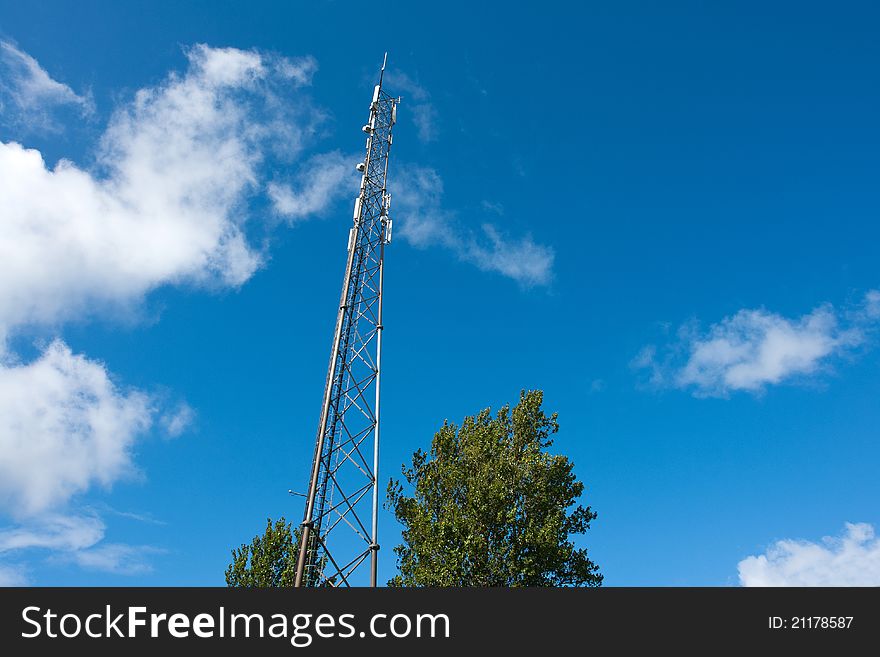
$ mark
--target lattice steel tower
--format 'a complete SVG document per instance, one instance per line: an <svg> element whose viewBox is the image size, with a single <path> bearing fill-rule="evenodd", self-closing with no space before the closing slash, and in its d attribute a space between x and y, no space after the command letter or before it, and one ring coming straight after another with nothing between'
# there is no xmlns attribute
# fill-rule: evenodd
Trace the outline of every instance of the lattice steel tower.
<svg viewBox="0 0 880 657"><path fill-rule="evenodd" d="M370 104L369 122L362 129L367 134L365 160L356 166L363 175L348 240L348 253L323 400L305 508L294 586L349 586L359 583L357 576L369 558L371 587L377 584L377 525L379 498L378 475L380 388L384 251L391 238L391 221L388 215L391 197L387 190L388 161L399 98L392 98L382 88L387 53Z"/></svg>

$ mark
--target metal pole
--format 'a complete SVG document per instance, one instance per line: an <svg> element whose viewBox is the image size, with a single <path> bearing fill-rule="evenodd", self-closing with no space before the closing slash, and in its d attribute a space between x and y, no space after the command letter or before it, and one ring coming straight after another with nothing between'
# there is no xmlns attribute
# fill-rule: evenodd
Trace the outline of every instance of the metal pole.
<svg viewBox="0 0 880 657"><path fill-rule="evenodd" d="M377 564L379 547L378 540L378 509L379 489L378 482L379 460L380 422L380 382L381 368L382 336L384 329L382 315L382 305L384 290L384 254L386 225L384 220L380 247L378 299L377 349L376 366L375 397L375 415L373 473L374 480L373 484L371 554L371 587L377 587Z"/></svg>

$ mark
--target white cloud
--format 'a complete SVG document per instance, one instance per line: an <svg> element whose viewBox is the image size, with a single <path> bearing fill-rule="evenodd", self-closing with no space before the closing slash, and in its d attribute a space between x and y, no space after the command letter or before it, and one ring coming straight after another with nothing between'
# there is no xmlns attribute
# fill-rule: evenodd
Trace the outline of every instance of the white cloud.
<svg viewBox="0 0 880 657"><path fill-rule="evenodd" d="M871 290L865 295L864 316L869 319L880 319L880 290Z"/></svg>
<svg viewBox="0 0 880 657"><path fill-rule="evenodd" d="M57 514L47 514L20 526L0 530L0 553L30 549L44 549L66 551L77 551L90 548L103 539L105 532L105 524L96 516L68 516Z"/></svg>
<svg viewBox="0 0 880 657"><path fill-rule="evenodd" d="M842 313L826 304L801 317L792 319L764 310L742 310L701 332L693 326L684 325L678 332L678 341L668 346L660 357L654 345L646 346L632 362L633 368L649 370L652 384L691 389L696 396L724 396L736 391L761 392L768 386L817 373L827 366L830 359L864 342L868 331L878 316L874 308L876 291L870 291L856 312Z"/></svg>
<svg viewBox="0 0 880 657"><path fill-rule="evenodd" d="M390 92L403 96L406 93L406 101L423 102L427 102L430 97L429 92L420 84L401 70L391 69L386 72L383 84L388 86Z"/></svg>
<svg viewBox="0 0 880 657"><path fill-rule="evenodd" d="M535 243L529 234L516 240L505 237L493 224L485 223L481 226L484 239L470 235L461 247L461 254L463 259L486 271L494 271L513 279L526 286L537 285L546 285L551 280L554 252L549 247Z"/></svg>
<svg viewBox="0 0 880 657"><path fill-rule="evenodd" d="M31 128L56 129L57 124L52 117L51 111L58 106L73 106L83 115L88 115L95 111L91 97L76 94L69 86L55 80L39 64L35 59L6 41L0 41L0 109L6 120Z"/></svg>
<svg viewBox="0 0 880 657"><path fill-rule="evenodd" d="M52 560L63 562L72 562L87 569L127 575L149 572L152 568L148 560L150 556L163 553L163 550L150 546L113 543L103 543L106 527L102 520L94 515L68 515L49 513L29 520L21 525L0 530L0 554L36 550L48 551ZM0 581L2 581L2 568L0 568Z"/></svg>
<svg viewBox="0 0 880 657"><path fill-rule="evenodd" d="M164 553L165 551L151 546L122 544L116 543L104 543L93 548L74 552L65 557L83 568L122 575L134 575L152 572L153 568L148 560L150 556Z"/></svg>
<svg viewBox="0 0 880 657"><path fill-rule="evenodd" d="M684 368L678 373L678 384L684 387L692 385L704 392L736 390L759 390L768 384L775 384L796 374L809 374L816 370L824 358L842 348L857 343L862 338L858 332L840 330L835 314L829 308L821 308L796 320L789 320L778 315L759 310L744 310L712 327L707 335L698 338L692 342L690 356Z"/></svg>
<svg viewBox="0 0 880 657"><path fill-rule="evenodd" d="M113 383L103 365L75 354L61 341L55 341L33 362L22 364L6 361L0 366L0 510L16 516L30 516L67 503L72 497L96 484L108 487L116 480L135 471L130 453L135 440L150 427L152 411L148 397L140 392L122 390Z"/></svg>
<svg viewBox="0 0 880 657"><path fill-rule="evenodd" d="M420 141L426 143L437 140L437 123L438 115L436 109L430 100L430 94L426 89L402 71L392 70L386 73L386 79L383 85L383 89L388 89L390 93L399 94L403 97L407 115L411 116L417 131L417 135Z"/></svg>
<svg viewBox="0 0 880 657"><path fill-rule="evenodd" d="M864 523L846 523L844 534L839 537L825 537L819 543L786 539L778 541L768 548L764 554L744 558L738 565L739 579L742 586L880 586L880 543L871 525Z"/></svg>
<svg viewBox="0 0 880 657"><path fill-rule="evenodd" d="M93 506L86 507L86 511L97 514L99 512L119 517L138 522L156 525L165 525L166 523L149 513L140 513L115 509L111 506L105 503L98 503Z"/></svg>
<svg viewBox="0 0 880 657"><path fill-rule="evenodd" d="M89 172L64 159L49 169L40 153L15 143L0 143L0 204L4 209L4 220L0 225L0 330L25 323L52 323L87 314L100 306L126 307L160 284L177 283L239 286L260 266L261 256L247 241L244 230L248 214L244 201L259 188L259 168L273 140L282 140L292 152L300 148L304 132L283 122L274 86L287 80L278 74L276 62L255 52L197 46L188 52L189 68L184 75L172 75L158 87L139 90L133 102L115 113L101 141L97 171ZM297 63L282 59L287 77Z"/></svg>
<svg viewBox="0 0 880 657"><path fill-rule="evenodd" d="M434 106L430 104L415 104L411 109L413 120L417 130L417 135L420 140L426 143L437 140L437 127L438 115Z"/></svg>
<svg viewBox="0 0 880 657"><path fill-rule="evenodd" d="M167 436L171 438L176 438L182 435L192 424L195 418L195 412L187 403L181 402L174 411L169 412L162 415L160 422Z"/></svg>
<svg viewBox="0 0 880 657"><path fill-rule="evenodd" d="M437 171L429 167L411 166L403 169L397 177L397 183L393 190L393 206L394 216L400 218L400 225L397 229L398 234L418 249L438 245L450 248L455 248L454 221L454 214L442 207L443 182Z"/></svg>
<svg viewBox="0 0 880 657"><path fill-rule="evenodd" d="M357 175L355 167L358 161L357 157L344 155L338 150L310 157L300 170L295 185L274 181L268 184L268 193L276 213L293 223L306 217L324 212L339 198L348 193L353 200L357 193Z"/></svg>
<svg viewBox="0 0 880 657"><path fill-rule="evenodd" d="M279 75L285 79L290 80L300 86L306 86L312 84L312 79L318 68L318 64L315 58L311 56L306 56L293 60L288 58L280 57L275 60L275 66Z"/></svg>
<svg viewBox="0 0 880 657"><path fill-rule="evenodd" d="M436 170L425 167L410 167L402 171L395 186L393 217L400 217L399 234L415 247L442 246L452 251L463 261L468 262L485 271L494 271L515 280L524 286L545 285L551 281L554 256L553 248L535 243L530 235L514 239L504 236L493 224L483 223L479 233L458 226L456 214L442 207L443 182Z"/></svg>

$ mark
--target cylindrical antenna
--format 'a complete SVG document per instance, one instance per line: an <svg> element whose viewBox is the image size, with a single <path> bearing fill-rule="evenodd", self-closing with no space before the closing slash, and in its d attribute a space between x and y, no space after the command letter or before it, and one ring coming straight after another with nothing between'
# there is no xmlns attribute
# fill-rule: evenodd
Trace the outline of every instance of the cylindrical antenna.
<svg viewBox="0 0 880 657"><path fill-rule="evenodd" d="M381 89L384 73L384 71L386 67L387 61L387 52L385 52L382 66L380 70L379 88L380 87Z"/></svg>

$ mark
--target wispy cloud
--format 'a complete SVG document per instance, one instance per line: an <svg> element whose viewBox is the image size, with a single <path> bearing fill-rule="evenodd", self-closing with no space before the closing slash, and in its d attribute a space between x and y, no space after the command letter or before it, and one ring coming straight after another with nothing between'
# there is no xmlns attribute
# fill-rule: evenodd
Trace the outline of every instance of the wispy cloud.
<svg viewBox="0 0 880 657"><path fill-rule="evenodd" d="M176 438L182 435L192 425L196 415L194 409L185 402L180 402L176 408L163 414L160 419L160 423L167 437L172 438Z"/></svg>
<svg viewBox="0 0 880 657"><path fill-rule="evenodd" d="M481 206L483 210L496 214L499 216L503 216L505 212L503 204L499 202L492 202L485 199L481 201Z"/></svg>
<svg viewBox="0 0 880 657"><path fill-rule="evenodd" d="M527 287L537 285L546 285L551 281L554 251L549 247L535 243L530 234L517 238L511 238L502 233L497 227L489 223L481 224L482 236L471 234L466 236L463 242L456 247L461 258L486 271L494 271L510 278Z"/></svg>
<svg viewBox="0 0 880 657"><path fill-rule="evenodd" d="M696 323L685 324L678 331L676 340L659 350L655 345L646 345L631 363L634 368L648 372L650 383L657 386L690 389L695 396L725 396L737 391L760 393L768 386L813 375L825 369L832 359L865 342L868 333L880 317L880 293L871 290L858 307L840 312L827 303L800 317L789 318L761 309L744 309L702 331Z"/></svg>
<svg viewBox="0 0 880 657"><path fill-rule="evenodd" d="M18 564L0 564L0 587L5 587L28 586L28 579L24 567Z"/></svg>
<svg viewBox="0 0 880 657"><path fill-rule="evenodd" d="M71 87L53 79L45 69L32 57L7 41L0 41L0 113L5 119L32 129L57 130L59 126L52 113L54 109L60 106L72 106L84 116L92 114L94 110L94 104L90 96L77 94Z"/></svg>
<svg viewBox="0 0 880 657"><path fill-rule="evenodd" d="M97 514L100 512L101 514L110 515L148 524L162 526L168 523L156 518L150 513L138 513L130 511L119 510L103 502L100 502L92 506L86 507L84 510L90 513Z"/></svg>
<svg viewBox="0 0 880 657"><path fill-rule="evenodd" d="M745 558L737 564L741 586L880 586L880 543L871 525L864 523L846 523L844 533L839 537L825 537L819 542L786 539L777 541L762 554Z"/></svg>
<svg viewBox="0 0 880 657"><path fill-rule="evenodd" d="M414 124L416 125L418 138L425 143L431 142L437 140L437 131L438 115L436 109L432 104L424 103L415 103L411 109Z"/></svg>
<svg viewBox="0 0 880 657"><path fill-rule="evenodd" d="M426 143L437 140L438 113L431 100L430 93L420 84L404 72L392 69L388 71L386 86L390 92L403 96L403 114L407 114L411 117L416 128L419 140Z"/></svg>
<svg viewBox="0 0 880 657"><path fill-rule="evenodd" d="M294 181L288 183L277 181L270 182L267 189L274 211L291 223L298 221L313 215L319 215L331 207L335 201L347 194L353 199L357 191L357 173L354 165L360 160L355 156L345 156L339 150L312 156L303 164Z"/></svg>
<svg viewBox="0 0 880 657"><path fill-rule="evenodd" d="M90 548L104 538L105 525L97 516L91 515L73 516L54 513L42 515L19 526L0 530L0 553L12 551L38 548L62 551L77 551Z"/></svg>
<svg viewBox="0 0 880 657"><path fill-rule="evenodd" d="M417 248L441 246L452 251L461 260L472 264L485 271L497 272L514 280L526 287L550 284L555 253L552 248L535 242L530 234L515 239L507 236L491 223L483 222L478 232L461 226L456 213L443 208L443 181L434 169L416 166L403 169L396 180L394 202L394 216L401 219L400 235Z"/></svg>
<svg viewBox="0 0 880 657"><path fill-rule="evenodd" d="M151 546L143 545L132 545L116 543L103 543L95 547L66 554L60 559L70 561L87 570L94 570L128 576L148 573L154 570L150 558L157 555L166 554L165 550Z"/></svg>
<svg viewBox="0 0 880 657"><path fill-rule="evenodd" d="M318 69L318 61L311 55L294 59L283 57L278 57L270 58L275 72L283 79L291 81L298 86L308 86L312 84L313 78ZM260 56L265 59L265 55Z"/></svg>
<svg viewBox="0 0 880 657"><path fill-rule="evenodd" d="M84 568L125 575L139 574L153 570L148 558L166 551L152 546L102 542L107 528L97 515L67 515L52 513L36 517L18 526L0 530L0 554L17 553L36 550L48 552L51 560L75 563Z"/></svg>

